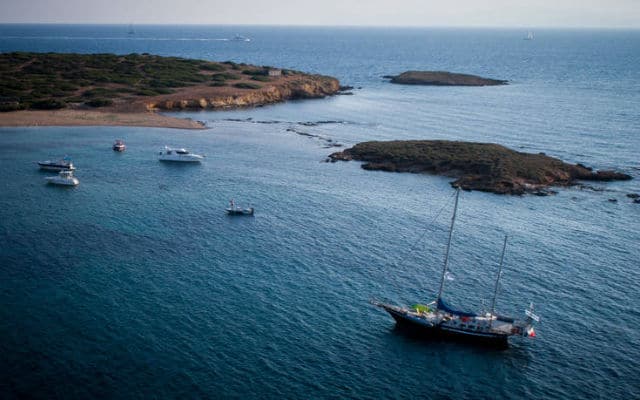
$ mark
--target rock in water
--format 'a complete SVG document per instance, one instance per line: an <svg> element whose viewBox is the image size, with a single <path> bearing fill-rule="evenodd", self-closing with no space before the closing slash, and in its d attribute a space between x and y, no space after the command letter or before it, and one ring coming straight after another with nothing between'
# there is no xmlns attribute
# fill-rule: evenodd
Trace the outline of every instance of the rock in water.
<svg viewBox="0 0 640 400"><path fill-rule="evenodd" d="M431 173L457 178L451 185L467 190L478 190L501 194L550 193L546 188L553 185L568 186L577 184L577 180L629 180L632 176L612 171L594 171L580 164L575 165L566 163L558 159L541 154L521 153L497 144L434 140L407 141L363 142L343 151L334 153L329 156L332 162L353 160L364 161L362 168L369 170L380 170L394 172Z"/></svg>
<svg viewBox="0 0 640 400"><path fill-rule="evenodd" d="M396 76L385 75L384 78L389 78L391 83L403 84L420 85L449 86L484 86L505 85L509 81L486 78L478 76L466 74L454 73L443 71L408 71Z"/></svg>

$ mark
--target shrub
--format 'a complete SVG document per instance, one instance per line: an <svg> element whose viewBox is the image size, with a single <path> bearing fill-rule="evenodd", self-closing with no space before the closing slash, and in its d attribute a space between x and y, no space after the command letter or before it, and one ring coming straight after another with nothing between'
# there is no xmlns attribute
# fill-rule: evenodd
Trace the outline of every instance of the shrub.
<svg viewBox="0 0 640 400"><path fill-rule="evenodd" d="M111 99L97 98L89 101L85 103L87 105L93 107L100 107L109 106L113 104L113 102Z"/></svg>
<svg viewBox="0 0 640 400"><path fill-rule="evenodd" d="M261 87L261 85L250 83L241 82L239 83L234 84L234 87L241 89L260 89Z"/></svg>
<svg viewBox="0 0 640 400"><path fill-rule="evenodd" d="M219 72L221 71L225 71L226 69L225 67L219 64L215 63L204 63L206 64L202 64L199 66L201 70L211 71L215 71Z"/></svg>
<svg viewBox="0 0 640 400"><path fill-rule="evenodd" d="M97 88L96 88L84 91L82 94L83 97L93 98L100 97L111 97L117 95L117 91L115 90L104 88L99 88L101 87Z"/></svg>
<svg viewBox="0 0 640 400"><path fill-rule="evenodd" d="M243 74L253 76L267 76L268 74L268 70L266 69L246 69L242 71Z"/></svg>
<svg viewBox="0 0 640 400"><path fill-rule="evenodd" d="M228 85L224 82L215 81L211 83L210 82L209 86L216 87L223 87Z"/></svg>
<svg viewBox="0 0 640 400"><path fill-rule="evenodd" d="M211 80L221 82L223 82L227 80L238 80L242 78L238 75L231 73L220 73L212 75Z"/></svg>
<svg viewBox="0 0 640 400"><path fill-rule="evenodd" d="M48 110L61 109L66 107L66 103L63 101L52 99L45 99L47 100L42 100L36 101L31 104L31 108L44 110Z"/></svg>
<svg viewBox="0 0 640 400"><path fill-rule="evenodd" d="M272 80L267 76L257 75L254 76L250 79L263 82L268 82Z"/></svg>

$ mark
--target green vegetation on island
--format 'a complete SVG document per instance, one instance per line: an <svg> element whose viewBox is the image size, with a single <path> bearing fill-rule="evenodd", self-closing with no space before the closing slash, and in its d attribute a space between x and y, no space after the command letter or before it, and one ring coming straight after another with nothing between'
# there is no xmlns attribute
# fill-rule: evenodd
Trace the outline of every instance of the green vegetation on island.
<svg viewBox="0 0 640 400"><path fill-rule="evenodd" d="M0 111L12 111L34 109L54 110L68 107L107 107L117 104L129 104L141 97L153 97L180 94L190 100L192 95L186 89L203 86L210 89L203 94L212 98L222 92L225 96L234 95L228 90L243 89L259 89L263 86L254 82L268 82L293 76L303 79L333 79L336 83L327 84L323 82L323 89L318 92L316 98L333 93L332 87L339 84L333 78L304 74L297 71L276 69L266 66L255 66L228 61L218 62L143 54L116 55L112 54L92 54L11 52L0 54ZM157 99L152 104L160 104ZM204 95L199 91L198 96Z"/></svg>
<svg viewBox="0 0 640 400"><path fill-rule="evenodd" d="M632 176L612 171L595 171L580 164L570 164L544 154L534 154L518 152L497 144L436 140L415 140L409 141L363 142L341 152L330 154L331 161L346 161L353 160L364 161L362 168L369 170L380 170L394 172L429 173L448 176L456 178L452 185L463 189L486 191L501 194L522 194L526 193L547 194L546 188L553 185L567 186L576 184L577 180L609 181L614 180L629 180Z"/></svg>

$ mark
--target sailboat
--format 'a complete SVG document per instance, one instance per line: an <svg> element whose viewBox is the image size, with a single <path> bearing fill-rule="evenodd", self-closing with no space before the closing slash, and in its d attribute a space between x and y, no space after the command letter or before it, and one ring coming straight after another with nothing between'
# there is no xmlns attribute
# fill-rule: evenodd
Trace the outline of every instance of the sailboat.
<svg viewBox="0 0 640 400"><path fill-rule="evenodd" d="M431 337L448 338L469 341L501 347L507 347L509 337L528 337L532 338L536 336L533 326L533 322L539 322L539 318L534 312L532 303L527 311L525 309L525 319L518 319L501 315L494 312L507 241L506 236L504 241L498 274L496 280L493 300L490 312L478 313L467 312L454 309L447 304L443 298L444 283L448 275L448 262L451 242L457 211L460 189L456 191L455 203L449 233L439 290L436 300L428 304L418 304L411 307L403 307L374 301L370 303L387 311L395 320L398 325L408 328Z"/></svg>
<svg viewBox="0 0 640 400"><path fill-rule="evenodd" d="M534 39L534 35L532 31L528 31L527 36L523 39L526 40L532 40Z"/></svg>
<svg viewBox="0 0 640 400"><path fill-rule="evenodd" d="M128 29L128 35L134 35L135 33L135 29L134 31L133 25L134 24L130 23Z"/></svg>

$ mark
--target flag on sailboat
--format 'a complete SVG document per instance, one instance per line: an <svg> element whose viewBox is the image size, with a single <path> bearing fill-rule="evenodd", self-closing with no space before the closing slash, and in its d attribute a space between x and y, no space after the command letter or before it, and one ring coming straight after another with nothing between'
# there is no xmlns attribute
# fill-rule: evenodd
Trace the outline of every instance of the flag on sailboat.
<svg viewBox="0 0 640 400"><path fill-rule="evenodd" d="M535 331L533 327L531 327L527 332L527 336L532 338L536 337L536 335Z"/></svg>

